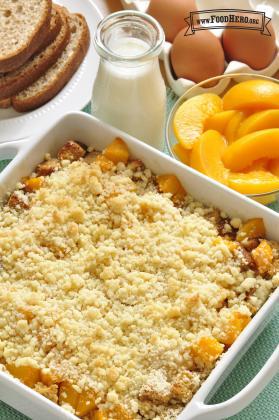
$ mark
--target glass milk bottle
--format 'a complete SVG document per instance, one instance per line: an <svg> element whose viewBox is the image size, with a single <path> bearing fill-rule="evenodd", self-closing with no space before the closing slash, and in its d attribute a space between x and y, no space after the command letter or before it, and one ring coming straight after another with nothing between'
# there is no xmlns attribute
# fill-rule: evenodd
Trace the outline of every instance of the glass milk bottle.
<svg viewBox="0 0 279 420"><path fill-rule="evenodd" d="M160 70L158 57L164 41L164 34L161 27L154 18L143 13L132 11L121 11L110 15L100 22L95 35L95 47L100 57L100 65L93 89L92 102L92 114L98 118L126 132L158 149L162 149L163 144L166 104L166 88Z"/></svg>

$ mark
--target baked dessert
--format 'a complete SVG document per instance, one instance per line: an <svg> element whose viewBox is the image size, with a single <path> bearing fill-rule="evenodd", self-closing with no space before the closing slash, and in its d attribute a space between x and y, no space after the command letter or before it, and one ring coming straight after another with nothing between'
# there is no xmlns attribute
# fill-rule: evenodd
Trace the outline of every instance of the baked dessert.
<svg viewBox="0 0 279 420"><path fill-rule="evenodd" d="M85 18L79 14L70 14L68 20L70 28L70 40L62 53L55 63L37 80L12 98L12 104L15 109L20 112L28 111L37 108L52 99L65 85L69 81L80 65L84 58L89 47L90 39L90 33Z"/></svg>
<svg viewBox="0 0 279 420"><path fill-rule="evenodd" d="M48 32L51 15L51 0L28 0L28 2L21 0L16 1L12 0L1 0L1 14L0 37L1 41L0 48L0 72L12 71L20 66L30 58L40 47L44 41Z"/></svg>
<svg viewBox="0 0 279 420"><path fill-rule="evenodd" d="M63 8L55 5L55 9L59 18L60 24L60 29L57 35L51 43L49 38L48 40L49 44L40 52L35 55L24 64L14 71L0 75L0 99L10 97L17 94L41 77L57 60L61 55L65 48L70 38L70 30L68 22L69 13ZM52 32L51 31L53 37L53 30ZM56 27L54 28L56 32Z"/></svg>
<svg viewBox="0 0 279 420"><path fill-rule="evenodd" d="M117 139L101 153L70 139L59 151L57 157L46 156L46 160L37 166L31 176L24 178L3 204L0 216L0 250L1 260L0 283L0 356L3 369L45 396L81 418L98 420L175 419L217 363L279 283L279 245L266 239L263 219L254 219L244 222L237 218L231 219L221 211L204 206L189 195L174 175L155 176L141 161L130 158L128 148L121 139Z"/></svg>

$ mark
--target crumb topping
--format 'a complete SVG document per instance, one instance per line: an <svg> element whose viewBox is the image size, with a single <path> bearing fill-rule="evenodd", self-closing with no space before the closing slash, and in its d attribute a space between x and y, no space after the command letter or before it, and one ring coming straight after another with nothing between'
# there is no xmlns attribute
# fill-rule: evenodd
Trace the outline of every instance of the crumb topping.
<svg viewBox="0 0 279 420"><path fill-rule="evenodd" d="M63 159L60 170L50 171L40 188L29 195L28 207L20 210L4 204L0 216L0 356L9 364L52 370L72 384L77 391L92 389L96 392L98 406L108 408L118 404L126 408L134 419L174 419L212 369L224 346L214 347L214 339L221 341L232 313L239 313L238 321L250 317L258 310L278 283L278 271L267 280L248 266L243 270L243 253L230 247L227 241L219 236L218 227L211 216L213 209L204 206L188 195L181 206L174 205L169 194L159 194L151 171L133 162L127 164L119 163L103 173L98 163L85 158L72 162ZM57 402L55 383L48 387L37 384L37 390ZM210 345L205 352L192 351L202 337L211 337ZM227 233L241 225L240 219L233 219L231 225L226 222L223 226Z"/></svg>

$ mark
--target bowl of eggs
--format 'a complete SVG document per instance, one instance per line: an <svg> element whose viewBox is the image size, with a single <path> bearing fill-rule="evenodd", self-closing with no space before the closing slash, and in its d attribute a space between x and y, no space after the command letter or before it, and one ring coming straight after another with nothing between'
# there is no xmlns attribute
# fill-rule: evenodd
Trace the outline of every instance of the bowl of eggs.
<svg viewBox="0 0 279 420"><path fill-rule="evenodd" d="M166 127L166 138L169 155L205 175L263 204L270 204L278 200L279 196L279 80L262 75L248 74L243 73L218 76L204 81L187 90L185 94L179 98L170 113ZM226 80L227 87L221 95L207 89L203 91L202 86L218 82L222 79Z"/></svg>
<svg viewBox="0 0 279 420"><path fill-rule="evenodd" d="M238 24L239 29L232 29L224 24L224 28L218 29L197 30L191 35L185 36L187 26L185 18L190 16L190 12L195 12L199 10L228 9L227 0L121 0L124 8L131 8L145 12L153 16L163 27L166 37L166 41L160 58L163 60L167 79L170 86L179 97L188 89L205 80L225 74L246 73L258 75L273 76L279 69L279 41L276 36L279 30L279 13L273 8L251 0L235 0L233 7L251 11L250 19L255 18L254 9L264 12L272 19L265 25L270 35L263 35L259 30L248 30L248 23ZM199 86L200 90L220 94L227 88L227 78L220 78ZM237 12L233 12L236 17Z"/></svg>

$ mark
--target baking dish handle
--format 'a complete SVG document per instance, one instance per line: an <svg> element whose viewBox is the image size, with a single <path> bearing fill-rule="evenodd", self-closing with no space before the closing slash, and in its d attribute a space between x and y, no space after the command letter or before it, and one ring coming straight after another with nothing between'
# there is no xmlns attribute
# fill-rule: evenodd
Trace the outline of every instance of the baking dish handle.
<svg viewBox="0 0 279 420"><path fill-rule="evenodd" d="M206 404L202 401L193 399L188 406L185 414L185 418L183 414L177 419L182 420L220 420L235 415L250 404L272 379L279 370L279 344L273 353L262 368L248 385L237 394L228 400L218 404L210 405Z"/></svg>
<svg viewBox="0 0 279 420"><path fill-rule="evenodd" d="M9 159L13 158L26 144L26 143L30 141L30 139L24 138L14 141L5 142L0 144L0 160Z"/></svg>

